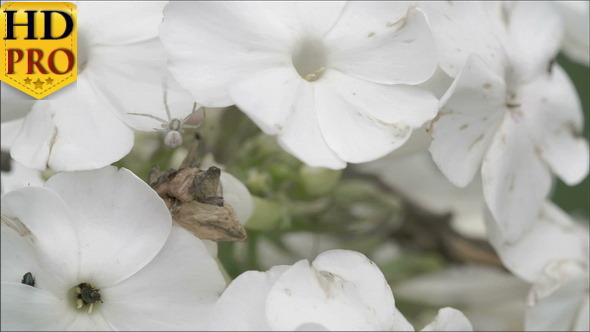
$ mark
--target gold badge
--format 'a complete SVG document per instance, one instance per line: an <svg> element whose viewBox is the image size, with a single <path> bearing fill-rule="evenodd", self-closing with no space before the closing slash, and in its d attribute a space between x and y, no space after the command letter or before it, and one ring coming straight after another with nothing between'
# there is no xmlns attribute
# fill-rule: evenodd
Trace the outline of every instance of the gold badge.
<svg viewBox="0 0 590 332"><path fill-rule="evenodd" d="M67 2L8 2L1 6L2 14L0 24L3 30L2 57L2 73L0 80L38 99L42 98L77 80L77 14L75 5Z"/></svg>

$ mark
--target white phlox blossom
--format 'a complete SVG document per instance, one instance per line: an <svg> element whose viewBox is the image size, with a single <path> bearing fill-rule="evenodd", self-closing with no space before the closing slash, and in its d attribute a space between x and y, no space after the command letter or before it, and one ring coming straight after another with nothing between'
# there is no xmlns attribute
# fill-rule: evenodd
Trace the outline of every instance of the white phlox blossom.
<svg viewBox="0 0 590 332"><path fill-rule="evenodd" d="M173 2L166 7L160 35L169 59L169 70L182 86L190 91L197 102L207 107L223 107L235 104L244 112L268 135L277 135L282 147L310 166L320 166L336 169L345 167L346 162L358 163L376 159L401 146L412 132L437 114L437 99L428 92L415 86L429 79L437 68L435 48L429 28L423 13L404 2Z"/></svg>
<svg viewBox="0 0 590 332"><path fill-rule="evenodd" d="M98 170L57 174L49 179L44 187L26 187L9 192L2 197L1 324L2 330L184 330L205 329L208 317L225 284L217 265L200 240L181 227L173 226L170 214L165 204L149 186L128 170L109 166Z"/></svg>
<svg viewBox="0 0 590 332"><path fill-rule="evenodd" d="M494 3L455 2L451 3L435 2L421 5L428 16L439 51L441 68L456 79L440 102L440 112L429 130L433 140L430 149L433 158L441 170L455 185L466 186L480 169L485 200L507 241L515 241L531 228L550 190L553 172L569 185L577 184L587 176L589 161L588 143L582 135L583 121L580 102L573 85L562 68L554 62L563 34L563 26L560 15L554 11L553 3L529 2L513 2L511 6Z"/></svg>
<svg viewBox="0 0 590 332"><path fill-rule="evenodd" d="M573 330L586 331L590 328L589 321L589 241L590 235L587 227L573 221L570 217L551 202L545 202L532 229L516 242L510 242L505 239L498 225L489 214L486 220L490 241L504 264L510 271L532 285L527 301L527 309L525 319L525 330Z"/></svg>
<svg viewBox="0 0 590 332"><path fill-rule="evenodd" d="M100 168L119 160L129 152L133 145L134 138L133 131L124 122L131 112L156 113L162 109L161 77L165 75L165 55L158 39L158 24L162 21L164 2L153 2L144 3L118 2L77 2L78 18L78 76L77 81L41 100L35 101L11 150L14 159L29 167L42 170L48 167L60 171L82 170ZM14 100L14 108L25 109L20 116L25 116L27 104ZM6 118L15 118L12 111Z"/></svg>
<svg viewBox="0 0 590 332"><path fill-rule="evenodd" d="M266 272L249 271L242 274L231 283L216 304L209 329L214 330L345 330L414 331L413 327L397 309L391 290L379 268L365 256L357 252L342 250L330 250L319 255L312 263L304 259L290 266L283 265L274 267ZM451 308L443 308L431 323L426 326L423 331L439 330L448 331L472 331L471 325L461 312Z"/></svg>

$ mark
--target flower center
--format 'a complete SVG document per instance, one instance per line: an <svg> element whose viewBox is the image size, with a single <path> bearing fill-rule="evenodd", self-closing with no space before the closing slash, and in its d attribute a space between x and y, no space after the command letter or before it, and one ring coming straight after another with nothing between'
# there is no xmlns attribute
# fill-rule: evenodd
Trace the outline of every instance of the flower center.
<svg viewBox="0 0 590 332"><path fill-rule="evenodd" d="M505 75L506 91L506 96L505 105L510 112L515 112L520 108L519 87L520 85L518 76L516 72L512 66L509 66L506 71Z"/></svg>
<svg viewBox="0 0 590 332"><path fill-rule="evenodd" d="M299 46L299 47L294 50L292 58L293 65L301 77L308 81L315 81L319 79L325 70L327 59L327 55L322 43L316 40L304 40Z"/></svg>
<svg viewBox="0 0 590 332"><path fill-rule="evenodd" d="M103 303L100 292L100 289L96 288L89 283L81 283L73 288L73 296L75 301L75 305L77 309L82 309L87 310L88 313L92 313L95 305L99 303Z"/></svg>

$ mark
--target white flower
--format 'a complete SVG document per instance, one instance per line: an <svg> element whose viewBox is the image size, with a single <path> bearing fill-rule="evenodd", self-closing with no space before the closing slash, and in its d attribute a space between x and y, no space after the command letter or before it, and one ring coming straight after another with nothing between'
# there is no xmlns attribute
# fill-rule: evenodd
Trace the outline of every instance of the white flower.
<svg viewBox="0 0 590 332"><path fill-rule="evenodd" d="M587 66L590 66L590 4L586 1L554 1L556 8L562 15L565 26L565 34L562 47L566 55L571 59Z"/></svg>
<svg viewBox="0 0 590 332"><path fill-rule="evenodd" d="M2 283L1 304L3 330L158 330L203 329L211 309L225 285L217 265L200 241L185 230L172 224L171 217L164 203L150 187L129 171L110 166L99 170L58 174L48 180L45 187L29 187L16 190L4 195L2 199L2 260L1 279ZM29 284L23 284L22 280L30 271ZM93 289L98 289L98 294L89 295ZM80 289L84 297L78 302Z"/></svg>
<svg viewBox="0 0 590 332"><path fill-rule="evenodd" d="M243 111L267 134L276 135L282 147L311 166L342 168L349 162L358 163L378 158L402 145L412 132L436 115L436 99L429 93L413 85L426 81L436 71L436 55L428 25L422 12L398 2L174 2L165 7L165 21L161 25L161 37L169 58L169 69L181 85L190 90L197 101L207 107L222 107L235 104Z"/></svg>
<svg viewBox="0 0 590 332"><path fill-rule="evenodd" d="M311 263L304 259L291 266L276 266L266 272L248 271L238 277L230 284L217 303L209 329L214 330L395 330L413 331L414 329L402 314L397 310L391 290L379 268L362 254L353 251L331 250L320 255ZM443 308L433 322L424 328L425 331L434 330L472 330L470 323L459 311L449 308Z"/></svg>
<svg viewBox="0 0 590 332"><path fill-rule="evenodd" d="M155 113L163 109L162 98L161 76L165 75L165 57L158 38L158 25L163 16L162 10L166 2L132 3L116 2L78 2L78 81L41 100L36 102L26 119L11 151L13 158L29 167L43 170L48 166L55 170L68 171L100 168L118 160L127 154L133 146L133 132L121 119L131 112Z"/></svg>
<svg viewBox="0 0 590 332"><path fill-rule="evenodd" d="M576 224L562 211L550 202L545 202L532 229L516 242L507 241L491 215L486 218L490 241L506 267L513 273L533 285L527 301L528 308L526 314L525 326L527 330L589 330L588 302L590 298L588 286L589 278L589 233L587 228Z"/></svg>
<svg viewBox="0 0 590 332"><path fill-rule="evenodd" d="M440 102L441 110L430 131L433 140L430 151L439 168L455 185L466 186L481 168L484 196L488 207L509 241L515 241L531 228L551 188L551 170L570 185L580 182L588 173L589 156L588 143L581 135L583 122L580 103L573 86L562 68L552 62L561 45L562 24L551 3L515 2L511 8L490 4L457 2L452 5L439 2L424 5L441 55L440 64L442 69L456 79Z"/></svg>

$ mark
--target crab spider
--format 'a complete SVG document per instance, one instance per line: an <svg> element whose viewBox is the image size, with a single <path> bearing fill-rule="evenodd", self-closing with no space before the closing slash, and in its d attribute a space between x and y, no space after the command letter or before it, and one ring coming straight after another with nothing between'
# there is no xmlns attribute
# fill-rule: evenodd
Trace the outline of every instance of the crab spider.
<svg viewBox="0 0 590 332"><path fill-rule="evenodd" d="M157 131L166 133L164 137L164 144L168 147L174 149L179 147L183 143L182 134L185 128L198 128L198 125L187 125L185 124L189 119L197 110L197 103L195 102L192 110L184 119L172 118L167 99L167 85L164 77L162 85L163 85L163 98L167 116L167 120L150 114L142 113L129 113L127 114L149 117L162 123L161 128L153 128Z"/></svg>

